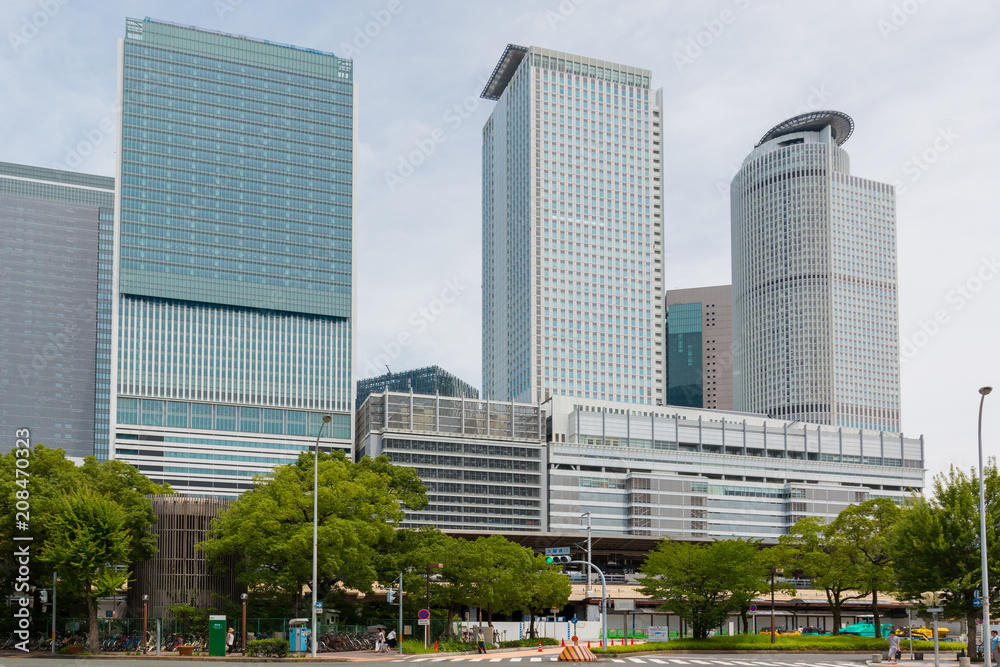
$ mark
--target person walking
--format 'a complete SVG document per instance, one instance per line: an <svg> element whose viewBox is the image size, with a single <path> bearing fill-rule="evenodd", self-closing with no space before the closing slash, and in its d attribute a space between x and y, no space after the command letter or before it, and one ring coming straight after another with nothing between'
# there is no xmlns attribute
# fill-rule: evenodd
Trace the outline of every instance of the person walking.
<svg viewBox="0 0 1000 667"><path fill-rule="evenodd" d="M1000 637L998 637L998 631L992 629L990 639L990 643L991 663L996 666L996 665L1000 664Z"/></svg>
<svg viewBox="0 0 1000 667"><path fill-rule="evenodd" d="M389 648L394 649L396 648L396 634L395 629L390 629L386 639L388 644Z"/></svg>
<svg viewBox="0 0 1000 667"><path fill-rule="evenodd" d="M888 662L891 664L895 664L900 655L899 644L900 641L899 636L894 633L896 632L890 632L887 638L888 646Z"/></svg>
<svg viewBox="0 0 1000 667"><path fill-rule="evenodd" d="M230 627L227 632L225 639L226 647L226 652L227 654L232 652L235 639L235 633L234 628Z"/></svg>
<svg viewBox="0 0 1000 667"><path fill-rule="evenodd" d="M379 653L383 650L385 638L384 629L380 628L376 630L375 653Z"/></svg>
<svg viewBox="0 0 1000 667"><path fill-rule="evenodd" d="M477 654L483 654L487 653L485 646L485 640L482 628L477 628L476 633Z"/></svg>

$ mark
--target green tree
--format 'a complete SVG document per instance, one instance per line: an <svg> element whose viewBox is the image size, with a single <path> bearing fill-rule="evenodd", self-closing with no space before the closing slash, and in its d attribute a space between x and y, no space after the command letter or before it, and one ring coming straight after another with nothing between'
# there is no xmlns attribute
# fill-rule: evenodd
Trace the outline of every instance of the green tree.
<svg viewBox="0 0 1000 667"><path fill-rule="evenodd" d="M983 610L973 606L973 598L982 591L978 472L974 469L968 474L952 466L948 473L936 475L933 481L933 498L918 497L899 519L891 545L891 554L896 566L898 590L901 596L914 599L924 592L948 589L954 596L944 607L945 618L965 618L972 633L977 633L977 619ZM1000 549L994 548L1000 536L1000 478L995 460L990 460L984 470L989 577L991 582L1000 582ZM1000 609L1000 587L993 585L990 605ZM968 643L973 652L977 641L973 635Z"/></svg>
<svg viewBox="0 0 1000 667"><path fill-rule="evenodd" d="M865 593L859 592L862 569L851 557L850 546L845 537L837 532L831 524L824 524L820 517L805 517L794 524L787 535L779 537L780 545L776 551L784 568L798 572L810 579L815 588L824 590L833 616L833 634L839 635L840 631L843 606L849 600L867 597Z"/></svg>
<svg viewBox="0 0 1000 667"><path fill-rule="evenodd" d="M533 552L528 548L515 543L500 535L494 535L487 537L481 537L471 543L461 580L467 593L464 603L487 609L488 620L492 623L492 612L508 613L524 609L528 601L528 593L522 582L523 575L531 569L534 558Z"/></svg>
<svg viewBox="0 0 1000 667"><path fill-rule="evenodd" d="M539 554L534 556L531 569L524 572L522 585L527 593L527 600L526 605L531 617L529 629L529 638L536 639L535 620L536 616L553 607L562 608L567 604L572 588L568 577L561 572L559 566L548 564L544 556Z"/></svg>
<svg viewBox="0 0 1000 667"><path fill-rule="evenodd" d="M118 572L116 566L128 563L130 555L130 536L125 509L109 496L84 486L59 496L54 505L50 535L41 548L40 559L48 563L57 570L62 583L80 592L86 601L88 613L88 649L93 653L99 652L97 617L97 599L110 595L128 582L128 572Z"/></svg>
<svg viewBox="0 0 1000 667"><path fill-rule="evenodd" d="M755 565L744 567L733 559L747 556L749 543L738 540L723 540L705 544L679 542L664 540L647 557L641 569L640 591L651 598L663 600L662 608L676 613L692 627L695 638L706 638L709 631L724 622L730 612L741 609L747 595L764 585L767 573ZM763 562L754 557L757 563Z"/></svg>
<svg viewBox="0 0 1000 667"><path fill-rule="evenodd" d="M241 584L267 594L293 592L296 617L303 587L312 579L313 454L304 452L295 463L277 467L269 474L255 478L257 485L240 496L222 516L214 520L207 540L197 545L216 567L225 568L230 558L235 558L237 579ZM421 509L427 502L422 483L413 470L392 465L385 456L353 463L340 451L331 454L319 453L318 522L318 591L327 590L337 582L359 590L369 590L378 577L376 556L378 545L389 542L406 509Z"/></svg>
<svg viewBox="0 0 1000 667"><path fill-rule="evenodd" d="M15 517L17 492L27 492L30 505L28 531L17 530L13 520L0 522L0 594L11 595L14 578L14 534L32 537L34 544L44 544L52 535L56 524L55 517L63 508L63 491L67 489L91 489L114 498L124 512L127 535L128 556L120 563L131 565L146 559L156 553L155 537L150 530L156 519L150 501L143 495L175 493L167 486L158 486L130 466L117 461L98 462L95 457L87 457L80 468L66 457L64 450L50 448L37 443L27 451L16 449L0 456L0 515ZM51 586L53 567L40 560L33 564L30 583L40 588ZM74 605L86 602L69 590L60 590L60 608L69 613ZM19 458L28 460L27 468L18 468L16 462ZM18 477L17 470L22 470L22 476Z"/></svg>
<svg viewBox="0 0 1000 667"><path fill-rule="evenodd" d="M832 528L844 541L847 546L847 554L851 561L858 569L858 582L861 592L872 595L873 620L876 639L881 637L881 622L878 604L878 593L896 590L895 571L890 549L894 528L902 510L889 498L877 497L843 509L833 523Z"/></svg>
<svg viewBox="0 0 1000 667"><path fill-rule="evenodd" d="M728 568L731 581L729 585L730 600L733 611L737 612L741 618L744 633L749 632L750 626L749 618L750 608L756 598L762 594L770 591L769 577L771 560L774 555L761 549L759 540L728 539L718 542L714 548L719 551L719 559L729 563Z"/></svg>

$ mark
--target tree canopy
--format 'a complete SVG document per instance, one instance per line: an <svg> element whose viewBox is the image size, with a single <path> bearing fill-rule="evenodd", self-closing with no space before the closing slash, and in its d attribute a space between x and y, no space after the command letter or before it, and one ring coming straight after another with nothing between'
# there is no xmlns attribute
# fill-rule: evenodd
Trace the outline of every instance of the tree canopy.
<svg viewBox="0 0 1000 667"><path fill-rule="evenodd" d="M820 517L805 517L792 526L788 534L780 537L779 558L785 569L798 571L811 580L814 588L824 590L833 615L833 634L840 634L843 604L850 600L868 597L861 582L862 569L851 556L851 543L836 530L832 524L824 524Z"/></svg>
<svg viewBox="0 0 1000 667"><path fill-rule="evenodd" d="M299 592L312 579L313 454L304 452L295 463L276 467L270 474L256 478L257 486L241 495L222 516L214 520L207 540L197 545L217 567L225 568L230 557L236 557L237 580L243 585L266 591L295 593L295 614L298 610ZM378 577L376 553L379 545L390 541L406 509L421 509L427 502L422 483L412 469L392 465L386 457L367 458L353 464L342 452L319 454L318 523L318 572L322 587L327 588L336 582L361 590L368 590Z"/></svg>
<svg viewBox="0 0 1000 667"><path fill-rule="evenodd" d="M948 589L954 595L944 608L945 618L966 618L969 628L977 628L976 619L982 610L974 606L973 599L982 590L979 507L979 483L977 470L973 470L968 474L951 466L948 473L938 474L933 481L934 498L917 497L899 519L891 545L899 591L902 597L917 599L922 592ZM1000 531L1000 478L995 461L991 461L984 469L989 579L992 583L990 605L1000 605L1000 549L995 548ZM975 641L970 640L970 646L976 646Z"/></svg>
<svg viewBox="0 0 1000 667"><path fill-rule="evenodd" d="M769 590L768 576L769 572L759 554L755 543L736 539L702 543L679 542L667 539L660 542L655 550L649 554L641 568L640 591L653 598L663 600L663 608L675 612L692 627L695 638L706 638L710 630L722 624L731 612L740 611L756 591Z"/></svg>

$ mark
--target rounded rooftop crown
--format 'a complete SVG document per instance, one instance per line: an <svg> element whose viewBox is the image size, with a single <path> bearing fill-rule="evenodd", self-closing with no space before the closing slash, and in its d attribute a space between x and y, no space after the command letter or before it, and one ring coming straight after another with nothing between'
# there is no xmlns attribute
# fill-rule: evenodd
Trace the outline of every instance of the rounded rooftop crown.
<svg viewBox="0 0 1000 667"><path fill-rule="evenodd" d="M842 112L826 110L811 112L793 117L780 123L768 131L754 147L759 147L765 143L779 137L798 132L813 131L820 131L829 125L832 136L837 145L843 145L851 135L854 128L853 118Z"/></svg>

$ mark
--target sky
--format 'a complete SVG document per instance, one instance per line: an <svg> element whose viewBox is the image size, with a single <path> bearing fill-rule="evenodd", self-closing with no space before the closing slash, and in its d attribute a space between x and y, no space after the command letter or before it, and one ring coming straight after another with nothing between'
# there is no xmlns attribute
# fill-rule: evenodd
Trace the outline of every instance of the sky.
<svg viewBox="0 0 1000 667"><path fill-rule="evenodd" d="M358 99L357 193L358 377L437 364L479 387L481 379L481 130L494 104L478 96L507 43L549 48L653 70L652 87L664 89L664 204L667 289L730 283L729 181L755 143L772 125L809 110L834 109L850 114L857 127L845 147L851 158L852 174L897 184L903 433L925 436L928 479L953 464L966 469L977 465L978 387L1000 383L1000 229L997 212L1000 99L1000 4L990 0L636 1L610 0L403 0L343 1L187 0L5 0L0 7L0 126L6 127L0 160L113 176L117 49L127 17L155 19L326 51L353 59ZM984 402L983 444L986 457L1000 452L1000 388Z"/></svg>

